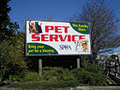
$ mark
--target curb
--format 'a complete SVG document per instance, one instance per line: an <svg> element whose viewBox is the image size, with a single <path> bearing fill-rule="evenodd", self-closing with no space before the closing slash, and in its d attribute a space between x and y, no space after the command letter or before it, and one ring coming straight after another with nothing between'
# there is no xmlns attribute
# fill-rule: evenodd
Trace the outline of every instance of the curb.
<svg viewBox="0 0 120 90"><path fill-rule="evenodd" d="M120 90L120 86L79 86L74 89L72 90Z"/></svg>
<svg viewBox="0 0 120 90"><path fill-rule="evenodd" d="M120 90L120 86L79 86L72 88L72 87L58 88L51 88L37 89L31 89L17 88L12 88L0 87L0 90Z"/></svg>

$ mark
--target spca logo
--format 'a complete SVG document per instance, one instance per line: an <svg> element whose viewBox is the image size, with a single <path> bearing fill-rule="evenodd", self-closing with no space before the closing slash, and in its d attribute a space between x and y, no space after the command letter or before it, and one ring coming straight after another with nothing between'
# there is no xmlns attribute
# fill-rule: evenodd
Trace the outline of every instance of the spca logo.
<svg viewBox="0 0 120 90"><path fill-rule="evenodd" d="M72 50L71 46L69 45L59 45L59 50Z"/></svg>

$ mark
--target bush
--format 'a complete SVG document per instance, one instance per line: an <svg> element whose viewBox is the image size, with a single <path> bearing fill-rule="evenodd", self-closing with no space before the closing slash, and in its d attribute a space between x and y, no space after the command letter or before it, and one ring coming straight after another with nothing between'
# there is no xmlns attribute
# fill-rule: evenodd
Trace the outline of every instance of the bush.
<svg viewBox="0 0 120 90"><path fill-rule="evenodd" d="M4 40L4 41L0 43L0 76L3 78L1 78L2 80L12 78L18 76L16 77L22 78L25 74L25 73L27 70L27 65L25 61L25 59L22 55L22 50L20 50L19 46L21 45L16 46L12 45L10 41Z"/></svg>
<svg viewBox="0 0 120 90"><path fill-rule="evenodd" d="M60 67L44 67L43 70L43 74L41 75L37 74L39 73L33 72L27 72L24 78L24 81L65 81L76 80L76 79L71 71L67 69L64 69Z"/></svg>
<svg viewBox="0 0 120 90"><path fill-rule="evenodd" d="M1 75L0 76L0 84L2 80L3 79Z"/></svg>
<svg viewBox="0 0 120 90"><path fill-rule="evenodd" d="M26 81L28 82L14 83L10 86L14 87L27 88L33 89L33 88L37 89L35 88L43 88L54 87L58 87L56 88L61 87L74 87L80 85L77 81L62 81L52 82L48 82L44 81L46 82L32 81ZM50 90L51 90L51 89L50 88Z"/></svg>
<svg viewBox="0 0 120 90"><path fill-rule="evenodd" d="M42 81L42 76L35 72L27 72L24 78L24 81Z"/></svg>
<svg viewBox="0 0 120 90"><path fill-rule="evenodd" d="M18 76L14 75L9 75L9 80L16 81L20 81L22 79Z"/></svg>
<svg viewBox="0 0 120 90"><path fill-rule="evenodd" d="M43 74L41 75L37 74L39 73L33 72L27 72L24 78L24 81L38 81L36 82L40 81L44 82L42 83L40 82L38 82L42 84L45 83L46 81L46 85L47 83L46 88L47 86L48 85L49 87L49 82L53 82L52 83L54 82L57 82L56 85L55 83L54 84L53 86L55 85L55 86L59 86L59 83L58 82L62 82L60 84L61 86L65 86L61 84L63 83L63 82L67 84L65 84L66 86L69 85L67 86L71 85L69 84L74 85L69 82L76 82L75 85L79 84L79 85L83 84L82 85L100 86L108 85L107 84L107 79L103 72L103 71L100 67L96 66L92 66L90 67L82 68L70 70L59 67L44 67L43 70ZM51 86L53 84L50 84L50 85ZM68 85L67 83L68 81ZM34 83L33 84L34 86Z"/></svg>
<svg viewBox="0 0 120 90"><path fill-rule="evenodd" d="M91 83L89 84L91 85L95 85L100 86L107 85L107 77L105 75L104 69L103 69L97 65L92 64L88 64L88 65L85 69L86 71L87 69L87 71L92 73L93 79Z"/></svg>
<svg viewBox="0 0 120 90"><path fill-rule="evenodd" d="M85 69L86 70L89 72L97 73L101 73L104 74L104 69L103 69L97 65L91 64L89 63Z"/></svg>
<svg viewBox="0 0 120 90"><path fill-rule="evenodd" d="M47 81L63 81L76 80L73 74L72 75L72 71L71 73L70 70L59 67L44 67L43 70L43 79Z"/></svg>
<svg viewBox="0 0 120 90"><path fill-rule="evenodd" d="M97 71L97 70L95 67L94 70L90 72L89 69L90 70L94 69L91 67L90 69L90 66L88 70L88 67L87 69L83 69L81 68L72 70L72 72L74 75L74 77L76 77L79 83L87 84L93 86L106 86L107 84L107 77L102 73L101 72L103 71ZM94 72L95 71L97 72Z"/></svg>
<svg viewBox="0 0 120 90"><path fill-rule="evenodd" d="M85 84L90 80L92 79L90 73L84 69L80 68L78 69L71 70L73 71L71 72L75 75L73 76L77 78L76 79L80 82L78 83L84 83ZM90 78L90 79L89 80L89 78Z"/></svg>

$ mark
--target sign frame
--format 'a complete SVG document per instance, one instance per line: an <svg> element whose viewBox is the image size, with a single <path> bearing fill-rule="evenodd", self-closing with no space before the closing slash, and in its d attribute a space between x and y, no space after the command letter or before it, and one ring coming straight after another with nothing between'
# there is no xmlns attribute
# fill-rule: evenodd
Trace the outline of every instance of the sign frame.
<svg viewBox="0 0 120 90"><path fill-rule="evenodd" d="M91 26L90 28L91 25L90 24L92 23L80 21L56 21L42 20L28 19L26 19L25 22L25 39L26 37L25 45L26 43L25 48L25 52L26 56L73 56L86 55L92 55L91 42ZM90 43L89 47L90 49L90 53L88 54L49 54L51 55L47 54L40 54L36 55L38 54L34 55L28 55L27 52L27 21L35 21L40 22L38 21L49 22L57 22L70 23L89 23L89 39Z"/></svg>

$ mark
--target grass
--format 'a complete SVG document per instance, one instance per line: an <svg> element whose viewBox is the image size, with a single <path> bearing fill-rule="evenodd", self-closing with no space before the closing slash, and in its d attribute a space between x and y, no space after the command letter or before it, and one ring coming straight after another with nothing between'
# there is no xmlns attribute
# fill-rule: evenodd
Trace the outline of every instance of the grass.
<svg viewBox="0 0 120 90"><path fill-rule="evenodd" d="M53 87L57 88L62 87L74 87L79 85L80 86L84 86L76 81L65 81L53 82L43 81L45 82L35 81L25 81L27 82L22 82L14 83L10 86L12 87L19 88L34 88L32 89L37 88L44 88Z"/></svg>

